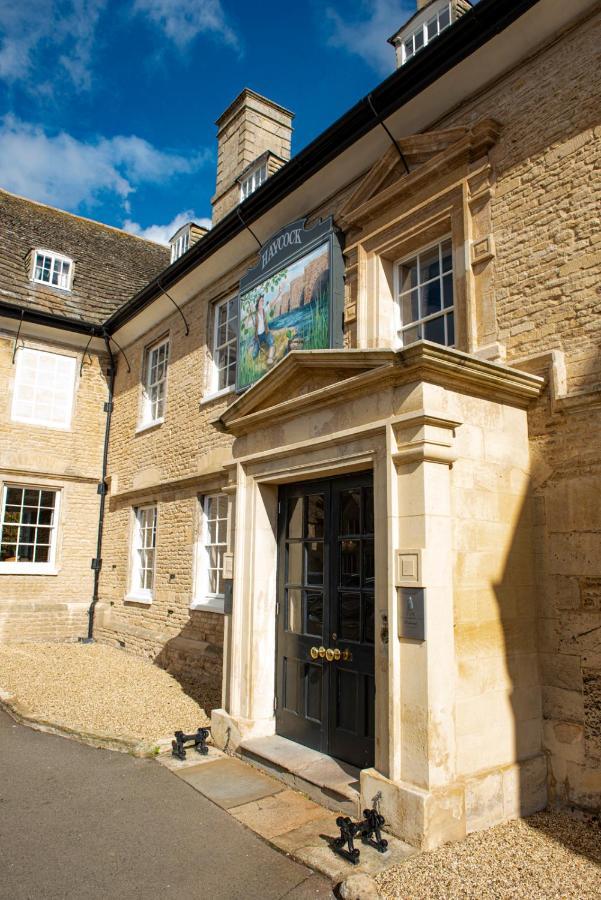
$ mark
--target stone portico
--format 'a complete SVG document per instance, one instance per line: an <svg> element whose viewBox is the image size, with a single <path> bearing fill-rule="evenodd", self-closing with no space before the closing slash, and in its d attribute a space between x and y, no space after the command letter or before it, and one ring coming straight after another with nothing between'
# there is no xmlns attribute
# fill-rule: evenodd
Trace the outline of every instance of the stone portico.
<svg viewBox="0 0 601 900"><path fill-rule="evenodd" d="M219 746L235 749L247 738L274 735L276 640L278 486L366 470L373 471L375 518L375 765L360 773L361 803L368 806L381 791L381 808L394 833L415 846L429 848L515 815L526 814L546 805L546 760L542 750L542 714L536 650L536 619L526 407L542 390L541 378L424 342L399 351L323 351L291 354L220 417L224 427L235 436L228 488L232 505L234 565L233 612L225 649L225 708L212 713L213 736ZM403 585L425 587L425 642L399 638L399 590Z"/></svg>

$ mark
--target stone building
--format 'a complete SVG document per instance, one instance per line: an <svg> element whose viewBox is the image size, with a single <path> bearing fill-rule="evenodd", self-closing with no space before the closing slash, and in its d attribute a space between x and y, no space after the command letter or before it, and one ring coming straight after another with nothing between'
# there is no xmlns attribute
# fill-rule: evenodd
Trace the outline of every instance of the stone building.
<svg viewBox="0 0 601 900"><path fill-rule="evenodd" d="M86 635L95 579L90 560L96 559L100 497L98 490L102 478L110 361L101 323L131 295L165 267L169 258L167 249L110 227L0 191L0 367L2 388L0 402L0 510L2 525L0 556L0 640L74 639Z"/></svg>
<svg viewBox="0 0 601 900"><path fill-rule="evenodd" d="M114 388L96 637L150 657L174 672L190 692L213 700L213 738L340 809L363 808L377 795L392 831L418 847L430 847L555 802L598 810L601 796L601 522L597 497L601 483L601 323L598 310L601 103L593 73L599 69L601 10L592 0L481 1L474 11L452 2L446 27L440 0L419 4L424 40L390 77L288 163L291 113L246 89L220 119L214 226L156 279L104 318L103 329L121 346ZM296 302L319 268L319 290ZM393 44L416 29L416 18L394 35ZM267 158L278 164L247 182ZM309 266L323 253L328 265Z"/></svg>

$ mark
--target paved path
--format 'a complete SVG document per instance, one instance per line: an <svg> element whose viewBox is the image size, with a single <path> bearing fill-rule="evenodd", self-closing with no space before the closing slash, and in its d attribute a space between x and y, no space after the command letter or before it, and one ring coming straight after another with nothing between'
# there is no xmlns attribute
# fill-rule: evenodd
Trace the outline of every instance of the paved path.
<svg viewBox="0 0 601 900"><path fill-rule="evenodd" d="M329 882L276 851L181 780L151 760L135 759L127 755L92 748L18 725L0 711L0 898L14 900L89 900L139 900L193 900L254 900L306 900L332 898Z"/></svg>

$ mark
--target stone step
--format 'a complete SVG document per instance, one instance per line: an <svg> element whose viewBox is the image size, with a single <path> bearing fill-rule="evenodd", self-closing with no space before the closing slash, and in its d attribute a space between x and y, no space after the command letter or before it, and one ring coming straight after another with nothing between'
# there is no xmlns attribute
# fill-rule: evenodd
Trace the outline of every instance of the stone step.
<svg viewBox="0 0 601 900"><path fill-rule="evenodd" d="M238 748L238 753L245 761L278 779L296 790L300 791L327 809L354 817L360 816L359 770L348 764L279 736L250 738L242 742Z"/></svg>

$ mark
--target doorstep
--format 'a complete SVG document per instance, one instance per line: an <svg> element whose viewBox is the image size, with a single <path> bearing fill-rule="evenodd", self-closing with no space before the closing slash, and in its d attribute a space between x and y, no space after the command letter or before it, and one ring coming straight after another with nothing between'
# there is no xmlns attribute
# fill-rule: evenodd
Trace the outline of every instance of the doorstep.
<svg viewBox="0 0 601 900"><path fill-rule="evenodd" d="M268 773L293 788L305 794L325 808L356 818L361 815L359 769L278 735L268 737L250 738L242 742L238 748L238 754L247 762Z"/></svg>
<svg viewBox="0 0 601 900"><path fill-rule="evenodd" d="M164 754L157 760L193 788L234 817L273 846L311 869L322 872L335 883L360 872L372 875L389 867L400 863L417 852L414 848L391 836L386 835L390 845L383 855L358 841L357 845L361 851L360 863L354 866L332 850L332 840L340 834L336 824L337 812L326 810L323 806L277 779L240 759L228 756L211 747L207 756L201 758L192 750L188 750L186 761L180 761Z"/></svg>

